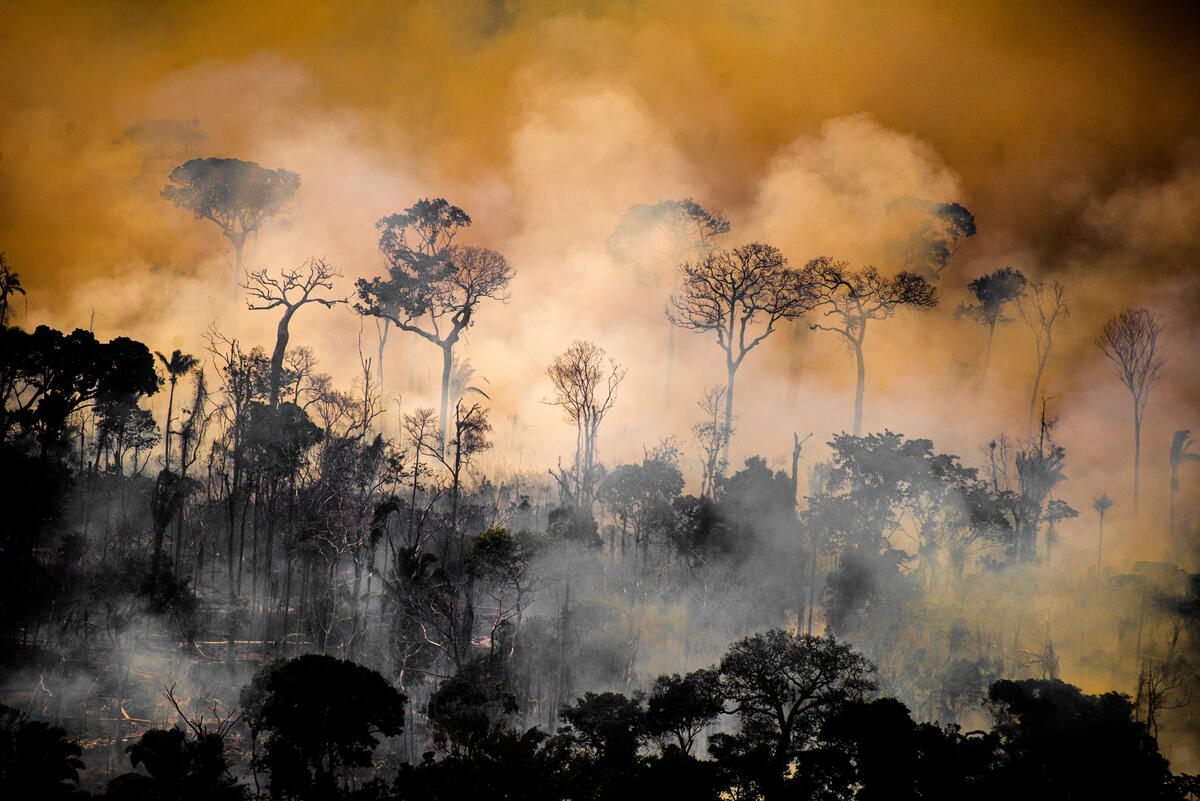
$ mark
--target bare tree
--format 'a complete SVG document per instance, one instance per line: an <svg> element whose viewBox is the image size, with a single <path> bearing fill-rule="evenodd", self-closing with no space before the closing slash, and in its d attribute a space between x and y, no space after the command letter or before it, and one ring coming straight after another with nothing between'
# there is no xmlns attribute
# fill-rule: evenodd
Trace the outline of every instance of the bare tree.
<svg viewBox="0 0 1200 801"><path fill-rule="evenodd" d="M1098 345L1113 364L1120 380L1129 390L1132 395L1135 442L1134 453L1133 506L1135 518L1138 512L1139 471L1142 422L1150 388L1157 379L1165 360L1161 352L1159 338L1165 328L1157 317L1145 308L1124 310L1108 320L1104 326Z"/></svg>
<svg viewBox="0 0 1200 801"><path fill-rule="evenodd" d="M464 331L472 325L477 308L484 299L505 301L513 270L501 254L488 249L455 245L453 241L458 232L472 223L463 210L440 199L423 200L403 212L382 219L376 224L381 233L379 247L386 260L388 277L357 281L359 299L355 308L360 314L390 320L397 328L420 336L441 349L443 358L439 423L439 446L444 451L454 347Z"/></svg>
<svg viewBox="0 0 1200 801"><path fill-rule="evenodd" d="M752 243L727 251L711 251L697 261L681 264L681 289L670 298L666 313L672 324L684 329L701 333L714 332L726 358L725 429L732 431L733 405L736 374L747 354L774 332L779 321L796 318L806 310L805 299L800 293L795 271L789 269L785 258L777 248L763 243ZM727 438L723 450L723 459L728 463L729 443Z"/></svg>
<svg viewBox="0 0 1200 801"><path fill-rule="evenodd" d="M1021 272L1010 267L1005 267L986 275L981 276L968 283L967 287L977 301L973 304L960 304L955 311L956 316L977 321L988 328L988 335L984 365L981 373L980 386L985 383L990 361L990 357L995 329L998 324L1012 322L1013 318L1004 316L1005 307L1011 302L1016 301L1025 290L1027 280Z"/></svg>
<svg viewBox="0 0 1200 801"><path fill-rule="evenodd" d="M615 403L617 390L627 372L613 359L607 359L603 349L591 342L575 340L564 353L555 356L546 371L554 387L554 399L547 402L562 408L568 420L577 426L576 450L573 468L570 473L561 469L556 476L563 494L579 508L590 509L595 494L597 441L599 425Z"/></svg>
<svg viewBox="0 0 1200 801"><path fill-rule="evenodd" d="M1040 281L1028 284L1029 291L1018 298L1018 312L1034 335L1037 364L1030 399L1027 425L1031 431L1041 379L1053 344L1053 328L1059 317L1069 315L1068 307L1063 299L1064 287L1060 282L1054 281L1048 284Z"/></svg>
<svg viewBox="0 0 1200 801"><path fill-rule="evenodd" d="M284 359L289 339L289 325L296 312L305 304L318 303L328 308L347 301L343 298L330 298L314 296L314 292L333 289L333 280L341 275L323 260L312 258L299 268L282 270L278 277L271 275L264 269L247 274L244 286L249 296L248 305L249 310L266 310L282 308L283 312L277 327L277 338L271 361L269 405L273 408L278 408L280 385Z"/></svg>
<svg viewBox="0 0 1200 801"><path fill-rule="evenodd" d="M209 158L190 160L173 170L169 177L171 183L162 190L162 196L178 206L192 211L198 219L207 219L218 225L235 248L235 275L241 275L244 244L249 234L257 232L268 220L282 212L300 187L300 175L283 169L272 170L255 163L233 159Z"/></svg>
<svg viewBox="0 0 1200 801"><path fill-rule="evenodd" d="M920 310L930 309L938 303L936 289L924 278L912 272L901 272L892 277L882 277L874 266L868 266L857 272L849 270L846 262L822 257L810 261L800 273L798 294L804 298L809 309L822 311L825 318L831 321L833 325L811 324L810 329L837 332L848 342L854 352L857 371L853 428L854 437L861 434L865 380L865 366L863 346L868 321L892 318L900 306L908 306Z"/></svg>
<svg viewBox="0 0 1200 801"><path fill-rule="evenodd" d="M722 455L734 431L723 421L721 412L724 405L727 392L725 387L719 385L706 388L697 404L704 414L704 419L693 427L693 432L701 447L702 478L701 497L714 498L716 480L722 476L727 467L727 462Z"/></svg>

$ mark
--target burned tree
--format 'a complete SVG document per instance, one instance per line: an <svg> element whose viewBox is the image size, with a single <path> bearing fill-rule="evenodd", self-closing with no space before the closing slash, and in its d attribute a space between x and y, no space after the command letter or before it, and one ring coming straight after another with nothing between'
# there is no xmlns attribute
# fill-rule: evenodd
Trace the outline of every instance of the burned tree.
<svg viewBox="0 0 1200 801"><path fill-rule="evenodd" d="M606 360L606 352L594 343L577 340L564 352L555 356L546 371L554 388L554 398L547 402L562 408L568 420L576 425L576 450L573 466L569 472L561 468L555 475L564 500L579 508L590 509L596 489L596 444L599 426L615 403L617 389L627 373L612 359Z"/></svg>
<svg viewBox="0 0 1200 801"><path fill-rule="evenodd" d="M1165 360L1162 355L1159 340L1164 328L1158 317L1143 308L1123 310L1105 323L1098 345L1113 364L1119 378L1131 393L1133 405L1134 439L1133 512L1137 516L1138 502L1141 429L1150 388L1157 379Z"/></svg>
<svg viewBox="0 0 1200 801"><path fill-rule="evenodd" d="M694 262L686 262L680 266L681 286L679 292L671 296L666 313L672 325L698 333L715 333L718 345L725 353L727 377L725 401L725 429L732 432L733 403L736 374L748 353L773 333L779 322L800 316L807 308L794 271L787 267L786 259L778 249L769 245L755 242L727 251L713 251ZM730 443L726 440L722 457L728 461Z"/></svg>
<svg viewBox="0 0 1200 801"><path fill-rule="evenodd" d="M217 224L236 250L235 274L241 274L244 245L249 234L255 233L269 220L282 212L299 189L300 179L298 174L282 169L272 170L255 163L234 159L208 158L190 160L173 170L169 177L171 183L162 190L162 196L176 205L192 211L197 219L207 219Z"/></svg>
<svg viewBox="0 0 1200 801"><path fill-rule="evenodd" d="M981 385L986 381L995 329L998 324L1012 322L1013 318L1004 316L1005 307L1023 294L1027 281L1021 272L1010 267L1006 267L985 275L981 276L968 283L967 287L977 302L973 304L960 304L955 311L956 316L966 319L971 319L988 327L988 336L984 363L980 380Z"/></svg>
<svg viewBox="0 0 1200 801"><path fill-rule="evenodd" d="M799 276L797 294L803 298L810 309L822 311L825 318L832 321L834 325L812 324L810 329L836 332L846 340L854 351L857 371L853 432L856 437L861 433L865 376L863 345L868 321L891 318L902 305L921 310L931 309L937 302L936 289L924 278L912 272L902 272L892 277L881 276L876 268L868 266L857 272L850 271L846 262L822 257L809 262Z"/></svg>
<svg viewBox="0 0 1200 801"><path fill-rule="evenodd" d="M249 296L247 305L250 310L267 310L282 308L283 312L277 327L277 337L271 361L269 405L273 408L278 408L280 387L284 359L289 339L289 325L293 317L302 306L309 303L318 303L328 308L347 301L343 298L330 298L314 296L316 291L333 289L333 280L341 275L322 259L310 259L300 268L283 270L278 277L269 274L267 270L259 270L248 274L244 286Z"/></svg>
<svg viewBox="0 0 1200 801"><path fill-rule="evenodd" d="M1200 453L1190 451L1190 447L1196 442L1190 435L1190 430L1179 430L1174 433L1169 457L1171 472L1170 482L1169 513L1169 527L1172 540L1175 536L1175 496L1178 490L1178 469L1185 461L1193 461L1200 462Z"/></svg>
<svg viewBox="0 0 1200 801"><path fill-rule="evenodd" d="M506 291L514 272L502 254L488 249L455 245L453 241L458 232L471 224L470 217L461 209L440 198L422 200L403 212L383 218L375 225L381 232L379 247L385 258L388 277L357 281L358 301L355 307L360 314L388 320L399 329L418 335L441 349L443 358L440 411L439 446L444 450L454 348L464 331L473 324L476 310L484 299L507 300Z"/></svg>
<svg viewBox="0 0 1200 801"><path fill-rule="evenodd" d="M1032 427L1041 380L1053 343L1053 327L1060 316L1068 316L1069 310L1063 298L1064 287L1058 280L1049 284L1038 282L1029 284L1029 292L1017 299L1019 314L1034 335L1037 365L1030 397L1028 425Z"/></svg>

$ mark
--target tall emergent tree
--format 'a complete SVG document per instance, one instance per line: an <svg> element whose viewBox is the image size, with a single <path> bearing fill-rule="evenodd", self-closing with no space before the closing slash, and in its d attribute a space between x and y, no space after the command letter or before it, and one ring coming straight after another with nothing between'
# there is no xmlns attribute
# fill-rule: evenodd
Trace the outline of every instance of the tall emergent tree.
<svg viewBox="0 0 1200 801"><path fill-rule="evenodd" d="M712 251L693 262L686 262L680 266L681 285L678 293L671 295L666 312L671 323L683 329L701 333L714 332L726 358L725 430L732 431L733 403L736 374L747 354L774 332L779 321L796 318L807 309L795 272L787 267L787 260L778 249L766 244L754 242L731 250ZM729 444L726 440L722 457L728 462Z"/></svg>
<svg viewBox="0 0 1200 801"><path fill-rule="evenodd" d="M563 469L556 475L564 498L580 508L590 509L596 490L596 443L600 424L615 403L617 389L627 373L612 359L607 359L603 349L591 342L575 340L564 353L556 355L546 370L556 392L551 404L563 408L568 420L576 425L577 437L573 470L569 473Z"/></svg>
<svg viewBox="0 0 1200 801"><path fill-rule="evenodd" d="M1005 267L979 277L968 283L967 287L978 302L971 304L960 304L955 311L956 316L977 321L988 328L988 337L984 364L980 380L981 385L985 383L989 365L994 333L997 324L1012 322L1013 318L1004 316L1005 306L1018 299L1024 291L1027 281L1021 272L1010 267Z"/></svg>
<svg viewBox="0 0 1200 801"><path fill-rule="evenodd" d="M899 306L910 306L919 310L931 309L937 302L936 289L924 278L912 272L901 272L892 277L882 277L874 266L868 266L857 272L849 270L847 262L821 257L809 262L799 274L797 295L802 296L811 310L820 310L833 325L811 324L810 329L836 332L844 337L854 351L857 371L853 432L856 437L861 434L865 380L863 345L868 321L892 318Z"/></svg>
<svg viewBox="0 0 1200 801"><path fill-rule="evenodd" d="M283 307L283 313L277 327L277 338L271 361L269 406L278 408L280 386L284 359L289 339L289 324L296 312L307 303L318 303L328 308L347 301L343 298L330 298L314 296L314 292L333 289L333 280L341 275L323 260L312 258L299 268L283 270L278 277L272 276L264 269L249 273L244 286L249 296L248 306L249 310L267 310Z"/></svg>
<svg viewBox="0 0 1200 801"><path fill-rule="evenodd" d="M717 238L731 230L728 220L718 213L705 209L690 198L683 200L664 200L651 204L636 204L625 211L607 241L607 250L614 263L630 268L637 283L650 288L657 288L666 273L674 274L672 292L678 291L678 272L675 267L686 260L699 258L715 248ZM674 325L668 325L667 361L665 379L668 395L670 391L674 352Z"/></svg>
<svg viewBox="0 0 1200 801"><path fill-rule="evenodd" d="M1157 379L1165 360L1161 352L1159 338L1164 328L1158 317L1144 308L1123 310L1105 323L1098 345L1113 364L1120 380L1130 391L1132 398L1135 441L1134 452L1133 509L1136 517L1138 508L1139 472L1141 436L1141 427L1150 388Z"/></svg>
<svg viewBox="0 0 1200 801"><path fill-rule="evenodd" d="M418 335L440 348L443 356L439 426L439 446L444 450L454 347L465 330L473 324L475 311L484 299L503 300L514 272L503 255L489 249L455 245L453 241L458 232L471 224L471 219L463 210L440 198L432 200L423 199L404 211L381 219L375 226L381 231L379 247L385 258L389 276L357 281L358 301L354 307L361 314L389 320L399 329Z"/></svg>
<svg viewBox="0 0 1200 801"><path fill-rule="evenodd" d="M176 349L169 359L161 352L155 351L155 354L163 366L167 373L170 386L168 401L168 407L164 432L165 449L164 464L165 469L170 470L170 449L171 423L173 408L173 396L178 379L192 371L200 363L196 357Z"/></svg>
<svg viewBox="0 0 1200 801"><path fill-rule="evenodd" d="M196 218L210 220L217 224L236 250L235 275L241 275L244 245L249 234L255 233L269 220L282 212L300 187L300 175L283 169L272 170L255 163L229 158L191 159L173 170L169 177L171 183L161 191L164 198L193 212Z"/></svg>
<svg viewBox="0 0 1200 801"><path fill-rule="evenodd" d="M1019 314L1034 335L1037 364L1030 399L1028 418L1028 427L1032 428L1040 384L1053 342L1053 328L1059 316L1069 316L1068 306L1063 299L1064 287L1059 281L1049 283L1037 282L1028 284L1029 292L1017 298Z"/></svg>

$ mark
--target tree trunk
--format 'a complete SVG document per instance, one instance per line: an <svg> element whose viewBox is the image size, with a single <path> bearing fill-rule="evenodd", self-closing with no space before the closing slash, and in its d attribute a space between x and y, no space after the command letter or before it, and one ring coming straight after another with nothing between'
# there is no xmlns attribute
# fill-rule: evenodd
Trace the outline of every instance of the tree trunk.
<svg viewBox="0 0 1200 801"><path fill-rule="evenodd" d="M854 436L861 436L861 431L863 411L863 404L865 385L865 365L862 346L865 335L865 326L863 332L854 343L857 375L856 376L855 405L853 429Z"/></svg>
<svg viewBox="0 0 1200 801"><path fill-rule="evenodd" d="M732 360L727 360L728 375L725 410L725 442L723 450L723 459L728 470L732 427L732 418L734 389L737 366Z"/></svg>
<svg viewBox="0 0 1200 801"><path fill-rule="evenodd" d="M986 386L986 379L990 363L990 355L992 347L996 321L990 323L988 335L987 344L985 352L985 360L980 378L980 387Z"/></svg>
<svg viewBox="0 0 1200 801"><path fill-rule="evenodd" d="M165 450L164 467L169 470L170 466L171 423L173 408L173 396L177 379L176 375L170 375L170 386L167 415L164 431Z"/></svg>
<svg viewBox="0 0 1200 801"><path fill-rule="evenodd" d="M447 420L449 393L449 385L452 366L452 344L443 344L442 348L443 354L443 365L441 385L441 398L439 420L439 453L444 455L446 442Z"/></svg>
<svg viewBox="0 0 1200 801"><path fill-rule="evenodd" d="M1044 368L1048 360L1049 346L1042 355L1039 361L1033 385L1030 402L1027 427L1030 432L1032 429L1032 422L1034 418L1039 387L1040 387L1040 380L1043 374Z"/></svg>
<svg viewBox="0 0 1200 801"><path fill-rule="evenodd" d="M1138 408L1137 399L1135 395L1134 404L1134 417L1135 439L1133 490L1133 512L1136 520L1138 514L1139 486L1140 450L1140 429L1142 420Z"/></svg>
<svg viewBox="0 0 1200 801"><path fill-rule="evenodd" d="M288 307L278 323L277 332L277 338L271 361L270 390L270 406L273 410L278 407L282 369L284 359L289 338L289 326L290 320L298 307Z"/></svg>

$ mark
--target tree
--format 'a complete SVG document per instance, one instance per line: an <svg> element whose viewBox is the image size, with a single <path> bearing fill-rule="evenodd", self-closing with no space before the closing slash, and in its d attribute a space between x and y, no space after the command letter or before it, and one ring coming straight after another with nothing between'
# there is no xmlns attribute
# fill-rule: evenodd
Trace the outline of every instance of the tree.
<svg viewBox="0 0 1200 801"><path fill-rule="evenodd" d="M763 755L759 774L753 777L767 801L783 796L786 778L800 754L813 744L824 722L848 703L864 700L877 689L871 677L875 668L849 646L830 637L793 634L780 628L747 637L732 645L718 667L722 693L742 723L736 748L749 752L758 751ZM720 736L718 752L734 744L729 735Z"/></svg>
<svg viewBox="0 0 1200 801"><path fill-rule="evenodd" d="M715 333L718 345L725 352L727 377L725 388L725 430L732 432L734 390L736 374L748 353L773 333L778 322L797 317L806 310L805 299L799 291L794 272L786 267L786 259L777 248L761 243L751 243L738 248L712 251L693 262L686 262L680 266L680 290L669 299L666 315L673 325L698 333ZM722 457L728 462L730 444L726 440Z"/></svg>
<svg viewBox="0 0 1200 801"><path fill-rule="evenodd" d="M636 204L625 211L607 241L607 250L613 261L632 270L635 281L648 288L657 288L665 272L671 272L676 277L672 292L678 291L678 264L684 260L700 258L714 248L716 238L730 231L729 221L718 213L706 209L690 199L682 200L663 200L653 204ZM669 395L673 367L675 326L668 324L667 360L665 382Z"/></svg>
<svg viewBox="0 0 1200 801"><path fill-rule="evenodd" d="M0 327L7 325L10 296L17 294L26 295L25 290L21 287L19 278L17 273L11 272L4 253L0 251Z"/></svg>
<svg viewBox="0 0 1200 801"><path fill-rule="evenodd" d="M1064 287L1059 281L1049 283L1037 282L1028 284L1029 292L1019 297L1017 301L1019 314L1034 335L1037 365L1030 397L1028 424L1031 430L1041 380L1053 343L1053 327L1060 316L1068 316L1069 310L1063 299Z"/></svg>
<svg viewBox="0 0 1200 801"><path fill-rule="evenodd" d="M561 469L557 476L565 501L585 509L590 509L595 493L597 479L596 464L598 428L615 403L617 390L626 373L613 358L606 361L606 352L592 342L576 340L561 354L555 355L546 372L554 388L554 398L548 403L562 408L568 420L576 425L576 449L573 467L570 474Z"/></svg>
<svg viewBox="0 0 1200 801"><path fill-rule="evenodd" d="M271 359L270 388L269 405L274 408L278 407L280 386L284 359L289 339L289 324L296 312L306 303L318 303L328 308L347 301L342 298L325 298L312 295L319 290L333 290L333 278L340 277L339 273L320 259L307 260L301 268L283 270L278 278L273 276L264 269L249 273L244 286L250 297L248 304L249 310L267 310L283 307L283 313L278 324L276 343Z"/></svg>
<svg viewBox="0 0 1200 801"><path fill-rule="evenodd" d="M1114 505L1114 501L1104 493L1093 500L1093 508L1099 515L1098 545L1097 568L1097 576L1101 574L1102 562L1103 525L1105 513Z"/></svg>
<svg viewBox="0 0 1200 801"><path fill-rule="evenodd" d="M1142 423L1150 389L1158 377L1166 359L1162 356L1159 340L1164 328L1159 318L1144 308L1124 310L1106 321L1098 345L1113 364L1119 378L1132 395L1135 442L1134 451L1133 507L1135 518L1138 510L1139 471Z"/></svg>
<svg viewBox="0 0 1200 801"><path fill-rule="evenodd" d="M282 169L275 170L267 169L256 163L236 159L208 158L190 160L175 168L168 177L171 183L162 190L162 196L176 205L193 212L197 219L207 219L217 224L234 247L236 256L234 268L235 275L241 275L244 244L249 234L255 233L269 220L282 212L299 189L300 177L295 173Z"/></svg>
<svg viewBox="0 0 1200 801"><path fill-rule="evenodd" d="M399 329L418 335L441 349L443 357L441 390L439 444L444 450L454 348L464 331L472 325L477 309L484 299L504 301L514 271L501 254L488 249L455 245L453 240L460 231L471 224L471 219L463 210L439 198L422 200L402 212L380 219L375 226L381 231L379 247L384 256L388 274L387 278L359 279L356 284L359 299L354 308L361 314L389 320Z"/></svg>
<svg viewBox="0 0 1200 801"><path fill-rule="evenodd" d="M727 390L722 386L707 387L697 404L704 414L703 420L693 426L693 432L699 443L703 454L701 458L702 472L701 497L710 499L714 498L717 481L723 476L728 466L727 460L722 454L727 452L727 447L734 430L722 420L721 411L726 402Z"/></svg>
<svg viewBox="0 0 1200 801"><path fill-rule="evenodd" d="M980 380L981 386L985 383L989 365L994 333L997 324L1012 322L1013 318L1004 316L1005 307L1020 297L1024 291L1027 281L1021 272L1010 267L1004 267L986 275L981 276L968 283L967 287L977 301L974 305L960 304L955 311L956 316L977 321L988 328L988 337L984 363Z"/></svg>
<svg viewBox="0 0 1200 801"><path fill-rule="evenodd" d="M905 270L913 272L931 281L936 281L960 248L976 235L977 229L974 215L959 203L942 203L906 196L894 200L887 204L888 213L907 215L916 221L909 236L888 242L890 261Z"/></svg>
<svg viewBox="0 0 1200 801"><path fill-rule="evenodd" d="M241 705L254 738L266 732L263 757L254 760L271 771L271 798L331 799L337 796L336 779L342 769L369 765L371 755L378 742L377 735L396 736L403 730L406 698L378 673L363 666L324 655L309 654L284 662L276 662L261 669L241 694Z"/></svg>
<svg viewBox="0 0 1200 801"><path fill-rule="evenodd" d="M66 738L66 731L41 721L28 720L19 710L0 703L0 785L11 798L29 798L66 799L75 797L72 785L79 783L79 772L85 768L80 758L82 751L78 744Z"/></svg>
<svg viewBox="0 0 1200 801"><path fill-rule="evenodd" d="M684 754L690 754L696 738L704 728L717 719L724 712L724 699L721 694L720 677L716 669L711 667L694 671L682 677L677 674L663 674L656 679L648 697L645 718L645 727L648 734L662 742L670 735Z"/></svg>
<svg viewBox="0 0 1200 801"><path fill-rule="evenodd" d="M1169 509L1169 525L1171 538L1175 538L1175 495L1178 490L1178 482L1177 471L1182 464L1187 461L1195 461L1200 462L1200 453L1191 452L1189 447L1196 442L1190 435L1190 430L1179 430L1174 433L1169 456L1171 469Z"/></svg>
<svg viewBox="0 0 1200 801"><path fill-rule="evenodd" d="M164 467L170 470L170 449L171 421L173 409L173 398L176 385L179 378L191 372L199 363L196 357L176 349L169 359L160 352L154 352L167 373L170 386L167 415L164 430L165 448Z"/></svg>
<svg viewBox="0 0 1200 801"><path fill-rule="evenodd" d="M850 271L846 262L822 257L810 261L798 276L799 294L806 298L807 307L812 311L822 310L825 318L832 318L834 325L811 324L810 329L837 332L849 343L855 355L857 372L853 432L856 437L861 434L865 372L863 345L868 321L892 318L899 306L909 306L919 310L931 309L937 302L936 289L924 278L912 272L902 272L892 277L882 277L876 268L868 266L857 272Z"/></svg>

